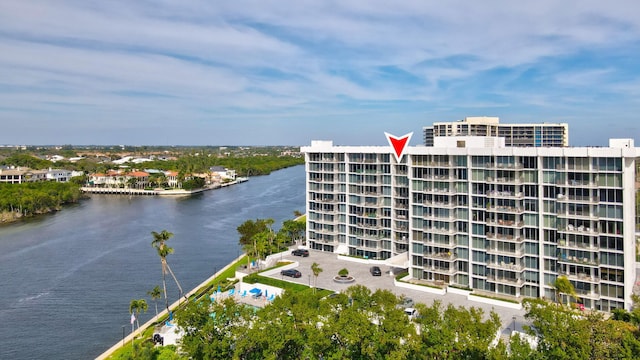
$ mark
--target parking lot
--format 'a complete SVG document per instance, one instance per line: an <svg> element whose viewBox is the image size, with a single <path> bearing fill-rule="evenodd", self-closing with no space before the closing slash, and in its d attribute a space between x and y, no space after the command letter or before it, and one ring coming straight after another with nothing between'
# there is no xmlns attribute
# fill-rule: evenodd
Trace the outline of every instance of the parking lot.
<svg viewBox="0 0 640 360"><path fill-rule="evenodd" d="M337 291L342 291L353 285L364 285L372 290L381 289L389 290L399 296L404 295L411 298L416 302L431 305L434 300L440 300L444 305L451 304L455 306L472 307L483 309L487 314L493 309L502 320L503 328L513 329L515 316L515 330L522 330L525 310L516 310L505 307L495 306L468 300L466 296L451 293L440 295L409 289L394 286L394 276L389 274L391 270L396 274L404 270L383 265L378 265L382 271L382 276L371 276L370 269L371 265L339 259L336 254L310 250L310 257L283 255L283 260L296 261L300 263L296 269L302 273L301 278L282 277L279 272L271 276L273 277L292 282L313 286L315 281L311 267L314 262L319 264L322 270L317 280L317 287ZM355 278L355 282L348 284L336 283L333 279L343 267L349 270L349 275Z"/></svg>

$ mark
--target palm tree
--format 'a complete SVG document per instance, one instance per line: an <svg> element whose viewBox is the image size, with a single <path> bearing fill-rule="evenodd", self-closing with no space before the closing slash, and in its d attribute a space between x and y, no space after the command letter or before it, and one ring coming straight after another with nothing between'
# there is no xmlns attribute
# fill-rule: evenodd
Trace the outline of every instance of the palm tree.
<svg viewBox="0 0 640 360"><path fill-rule="evenodd" d="M556 291L556 302L561 303L560 298L560 294L565 294L577 300L578 298L577 294L574 287L566 276L559 276L556 280L553 285Z"/></svg>
<svg viewBox="0 0 640 360"><path fill-rule="evenodd" d="M151 244L156 249L161 260L163 288L165 300L165 304L167 311L169 310L168 303L167 293L166 288L166 275L168 271L173 278L180 291L180 295L181 297L183 292L179 283L167 262L166 258L169 254L173 253L173 248L166 245L166 241L168 241L174 234L165 230L163 230L159 233L152 231L154 239Z"/></svg>
<svg viewBox="0 0 640 360"><path fill-rule="evenodd" d="M314 280L314 293L317 286L317 279L319 275L323 270L319 265L319 264L315 262L311 265L311 269L313 273L315 279Z"/></svg>
<svg viewBox="0 0 640 360"><path fill-rule="evenodd" d="M139 315L141 311L145 313L148 309L148 307L147 303L145 299L134 299L130 301L129 311L131 314L136 313L136 317L135 318L137 327L139 330ZM133 327L132 330L133 332Z"/></svg>
<svg viewBox="0 0 640 360"><path fill-rule="evenodd" d="M158 285L156 285L153 289L147 292L147 293L155 303L155 307L156 319L158 315L157 300L161 298L162 296L162 291Z"/></svg>

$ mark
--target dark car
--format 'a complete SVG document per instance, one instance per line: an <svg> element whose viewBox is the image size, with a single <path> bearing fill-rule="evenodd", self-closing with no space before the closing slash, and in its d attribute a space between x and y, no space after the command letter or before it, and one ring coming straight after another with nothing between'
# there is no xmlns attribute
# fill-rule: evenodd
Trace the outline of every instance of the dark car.
<svg viewBox="0 0 640 360"><path fill-rule="evenodd" d="M309 251L306 249L297 249L292 251L292 255L297 256L308 257L309 255Z"/></svg>
<svg viewBox="0 0 640 360"><path fill-rule="evenodd" d="M382 274L380 267L376 266L372 266L370 269L370 274L371 272L372 276L381 276Z"/></svg>
<svg viewBox="0 0 640 360"><path fill-rule="evenodd" d="M282 270L281 273L282 276L287 276L295 278L300 278L301 276L301 272L295 269L288 269L286 270Z"/></svg>

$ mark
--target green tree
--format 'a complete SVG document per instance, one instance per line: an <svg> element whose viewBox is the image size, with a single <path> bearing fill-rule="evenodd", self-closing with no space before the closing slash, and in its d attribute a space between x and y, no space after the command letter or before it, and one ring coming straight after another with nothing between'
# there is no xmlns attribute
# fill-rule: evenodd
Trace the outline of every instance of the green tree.
<svg viewBox="0 0 640 360"><path fill-rule="evenodd" d="M191 359L211 359L234 358L234 353L237 346L238 339L244 338L250 330L247 324L253 323L256 316L252 309L244 305L236 303L233 299L227 298L222 302L208 303L208 300L188 303L177 318L177 325L186 331L181 341L181 349Z"/></svg>
<svg viewBox="0 0 640 360"><path fill-rule="evenodd" d="M577 300L578 299L577 294L574 287L570 281L566 276L559 276L556 280L553 285L556 291L556 302L561 303L561 295L564 294ZM570 301L567 299L568 303Z"/></svg>
<svg viewBox="0 0 640 360"><path fill-rule="evenodd" d="M138 330L139 328L139 316L140 312L144 312L145 314L148 309L148 305L145 299L134 299L130 301L129 311L130 315L135 313L135 319ZM132 330L133 332L133 327Z"/></svg>
<svg viewBox="0 0 640 360"><path fill-rule="evenodd" d="M495 337L500 325L500 319L496 313L491 312L487 320L482 309L472 308L455 307L451 304L443 308L440 301L436 301L429 307L423 304L415 304L420 315L416 321L420 328L420 350L427 358L450 359L466 358L471 359L481 359L485 356L491 342Z"/></svg>
<svg viewBox="0 0 640 360"><path fill-rule="evenodd" d="M282 225L279 231L279 234L282 234L283 237L288 239L290 243L297 243L299 240L304 239L306 230L306 222L302 221L290 220L285 220Z"/></svg>
<svg viewBox="0 0 640 360"><path fill-rule="evenodd" d="M314 276L314 293L317 286L317 279L320 273L324 271L323 270L318 263L314 262L311 266L311 269Z"/></svg>
<svg viewBox="0 0 640 360"><path fill-rule="evenodd" d="M267 252L275 237L270 227L274 221L273 219L257 219L254 221L249 219L237 227L237 231L240 236L239 243L242 247L244 252L248 255L247 258L248 268L252 256L259 258L259 257Z"/></svg>
<svg viewBox="0 0 640 360"><path fill-rule="evenodd" d="M525 318L531 321L531 326L524 328L529 335L538 337L538 342L537 349L545 354L545 358L562 359L589 359L591 351L589 339L590 335L589 326L588 322L582 320L571 310L565 307L548 303L541 299L525 299L522 304L527 312Z"/></svg>
<svg viewBox="0 0 640 360"><path fill-rule="evenodd" d="M147 293L151 298L154 302L155 306L156 319L158 315L157 299L158 301L162 296L162 291L158 285L156 285L153 289L147 292Z"/></svg>
<svg viewBox="0 0 640 360"><path fill-rule="evenodd" d="M174 234L165 230L163 230L159 233L152 231L153 238L154 238L151 244L156 249L161 261L162 276L164 297L165 297L165 304L167 311L169 307L167 294L166 287L166 276L167 272L171 275L179 289L181 297L183 292L181 287L178 281L170 267L167 262L166 258L169 254L173 253L173 249L165 244Z"/></svg>

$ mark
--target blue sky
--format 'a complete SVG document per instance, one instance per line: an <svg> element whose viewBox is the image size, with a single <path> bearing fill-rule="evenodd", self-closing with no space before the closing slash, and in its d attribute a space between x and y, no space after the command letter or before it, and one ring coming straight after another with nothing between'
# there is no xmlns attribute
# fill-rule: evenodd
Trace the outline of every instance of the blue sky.
<svg viewBox="0 0 640 360"><path fill-rule="evenodd" d="M386 145L385 131L398 135L414 131L411 145L420 144L422 127L438 121L454 121L469 116L499 116L502 123L569 122L571 146L606 145L609 137L631 137L640 142L640 1L540 1L523 3L515 1L246 1L168 1L8 0L0 2L0 144L246 145L306 145L316 139L347 145Z"/></svg>

